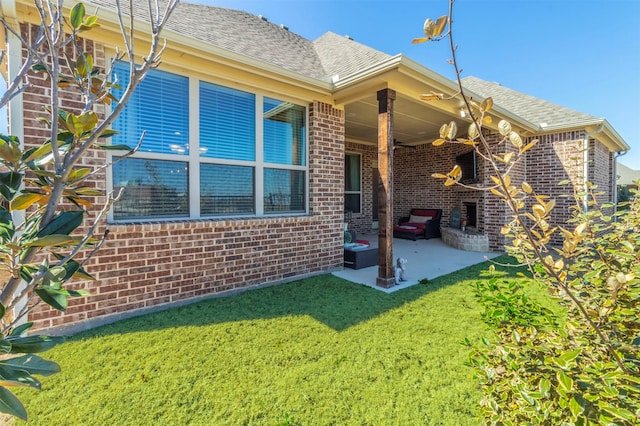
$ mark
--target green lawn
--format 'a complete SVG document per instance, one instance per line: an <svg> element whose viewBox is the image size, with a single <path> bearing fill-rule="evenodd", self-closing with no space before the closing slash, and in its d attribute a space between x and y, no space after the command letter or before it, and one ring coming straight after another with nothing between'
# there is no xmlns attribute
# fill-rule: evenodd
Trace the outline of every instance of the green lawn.
<svg viewBox="0 0 640 426"><path fill-rule="evenodd" d="M204 425L247 424L268 425L366 425L478 425L477 407L481 394L469 368L463 365L468 352L460 343L465 336L476 340L486 330L480 319L480 307L474 298L472 284L487 265L483 264L390 295L328 275L320 276L135 318L80 334L43 355L61 364L62 373L43 379L43 391L20 390L33 425Z"/></svg>

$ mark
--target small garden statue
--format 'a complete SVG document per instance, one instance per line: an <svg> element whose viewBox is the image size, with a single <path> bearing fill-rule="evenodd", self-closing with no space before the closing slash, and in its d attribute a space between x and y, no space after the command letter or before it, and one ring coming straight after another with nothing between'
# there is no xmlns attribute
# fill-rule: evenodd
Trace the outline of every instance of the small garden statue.
<svg viewBox="0 0 640 426"><path fill-rule="evenodd" d="M396 284L400 283L402 281L406 281L406 264L408 263L407 259L399 257L397 259L395 269L394 267Z"/></svg>

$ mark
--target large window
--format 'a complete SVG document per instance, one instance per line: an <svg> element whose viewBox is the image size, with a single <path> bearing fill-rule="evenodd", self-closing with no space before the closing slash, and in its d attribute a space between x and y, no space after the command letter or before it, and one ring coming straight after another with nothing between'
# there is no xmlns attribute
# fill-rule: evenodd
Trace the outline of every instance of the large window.
<svg viewBox="0 0 640 426"><path fill-rule="evenodd" d="M345 212L357 213L361 213L361 156L358 154L353 154L347 153L345 156L345 207L344 205Z"/></svg>
<svg viewBox="0 0 640 426"><path fill-rule="evenodd" d="M152 69L141 83L114 126L119 133L113 140L114 144L135 145L145 130L146 134L140 151L129 158L116 162L112 168L112 186L116 190L124 187L124 195L113 211L113 219L121 220L188 217L192 218L305 213L307 209L307 177L306 108L292 103ZM129 67L119 63L115 69L121 86L126 86Z"/></svg>

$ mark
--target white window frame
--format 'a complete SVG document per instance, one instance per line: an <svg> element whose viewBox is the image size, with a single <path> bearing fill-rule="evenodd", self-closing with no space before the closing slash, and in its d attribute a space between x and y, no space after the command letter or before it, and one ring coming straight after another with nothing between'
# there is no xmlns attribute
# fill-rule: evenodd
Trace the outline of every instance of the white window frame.
<svg viewBox="0 0 640 426"><path fill-rule="evenodd" d="M171 222L206 219L208 220L258 217L303 216L309 214L309 202L310 198L309 187L309 144L309 106L286 97L264 92L248 90L244 88L237 89L255 94L255 126L256 130L255 141L256 157L255 161L234 160L200 157L199 124L199 87L200 81L230 87L223 83L183 74L171 69L162 69L168 72L187 77L189 81L189 155L136 152L128 158L174 161L187 163L189 171L188 179L189 197L189 217L114 218L113 209L108 212L108 223L119 223ZM213 164L247 166L254 168L255 213L249 214L225 215L200 215L200 164ZM263 118L263 102L265 97L290 102L305 108L305 157L303 166L268 163L264 163ZM264 172L265 168L305 172L304 203L304 212L286 212L264 213ZM113 192L113 170L112 165L114 157L125 155L126 151L107 151L107 162L109 166L106 175L107 193Z"/></svg>

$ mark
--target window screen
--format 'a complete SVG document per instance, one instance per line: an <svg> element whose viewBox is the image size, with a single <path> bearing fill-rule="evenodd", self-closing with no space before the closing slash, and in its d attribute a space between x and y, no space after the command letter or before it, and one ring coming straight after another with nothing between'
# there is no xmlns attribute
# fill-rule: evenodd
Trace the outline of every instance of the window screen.
<svg viewBox="0 0 640 426"><path fill-rule="evenodd" d="M116 193L123 187L124 192L121 198L114 206L114 219L133 219L159 217L173 217L188 216L189 212L188 175L188 166L186 162L152 160L135 158L127 158L113 165L113 186Z"/></svg>
<svg viewBox="0 0 640 426"><path fill-rule="evenodd" d="M207 164L201 164L200 169L200 203L202 215L249 214L255 213L254 178L254 167Z"/></svg>

